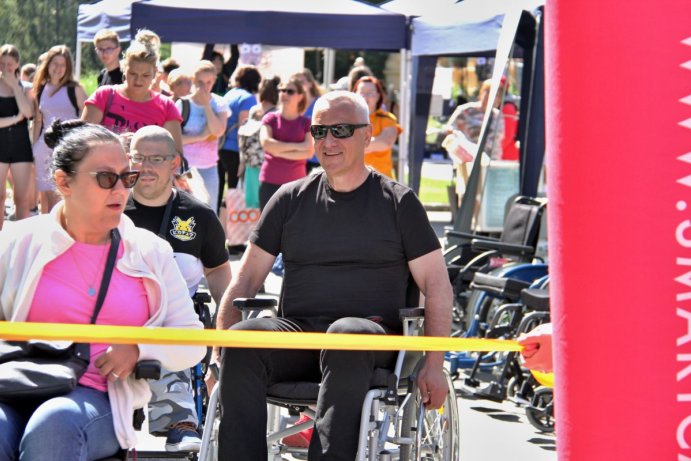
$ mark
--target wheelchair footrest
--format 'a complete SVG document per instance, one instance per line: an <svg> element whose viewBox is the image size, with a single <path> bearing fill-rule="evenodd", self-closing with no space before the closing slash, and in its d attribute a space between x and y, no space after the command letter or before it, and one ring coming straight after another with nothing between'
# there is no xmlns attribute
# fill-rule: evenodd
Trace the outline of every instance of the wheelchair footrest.
<svg viewBox="0 0 691 461"><path fill-rule="evenodd" d="M500 403L504 401L506 397L506 387L495 382L491 382L488 386L475 392L474 394L476 397L497 402Z"/></svg>

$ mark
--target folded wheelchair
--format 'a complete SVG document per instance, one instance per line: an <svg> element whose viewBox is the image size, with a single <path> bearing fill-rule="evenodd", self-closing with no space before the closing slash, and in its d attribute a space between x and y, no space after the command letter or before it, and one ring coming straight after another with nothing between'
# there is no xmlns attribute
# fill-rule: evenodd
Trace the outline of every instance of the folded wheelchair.
<svg viewBox="0 0 691 461"><path fill-rule="evenodd" d="M394 370L376 369L370 387L363 404L359 435L357 461L410 461L415 460L456 461L460 458L458 408L453 383L445 371L449 389L443 405L439 410L424 410L416 383L416 373L425 358L422 353L399 351ZM305 460L308 448L292 447L282 443L283 438L302 431L312 426L320 383L306 382L283 382L272 385L267 392L268 415L267 424L268 461L280 461L286 453ZM220 386L216 385L210 398L199 457L200 461L212 461L216 459L219 421L218 391ZM411 308L400 310L404 335L419 335L423 330L424 308ZM243 318L251 318L261 311L276 308L275 299L236 299L234 305L243 312ZM281 414L287 410L293 414L303 413L312 419L300 424L290 425Z"/></svg>

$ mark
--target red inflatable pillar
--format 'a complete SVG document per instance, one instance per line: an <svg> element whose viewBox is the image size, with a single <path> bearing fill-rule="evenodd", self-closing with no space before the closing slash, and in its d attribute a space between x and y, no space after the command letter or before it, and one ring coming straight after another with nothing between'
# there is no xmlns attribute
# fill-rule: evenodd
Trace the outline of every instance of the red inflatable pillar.
<svg viewBox="0 0 691 461"><path fill-rule="evenodd" d="M547 0L546 13L547 153L548 159L549 243L553 320L555 327L557 450L560 461L691 460L691 2L687 0Z"/></svg>

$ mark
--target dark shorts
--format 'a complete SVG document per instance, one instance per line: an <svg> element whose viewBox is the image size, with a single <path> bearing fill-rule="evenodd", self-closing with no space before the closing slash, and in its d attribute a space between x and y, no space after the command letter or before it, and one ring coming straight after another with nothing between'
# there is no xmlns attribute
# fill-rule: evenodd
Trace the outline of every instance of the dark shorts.
<svg viewBox="0 0 691 461"><path fill-rule="evenodd" d="M0 129L0 163L6 163L10 164L24 162L33 162L33 157L32 148L26 123L23 123Z"/></svg>

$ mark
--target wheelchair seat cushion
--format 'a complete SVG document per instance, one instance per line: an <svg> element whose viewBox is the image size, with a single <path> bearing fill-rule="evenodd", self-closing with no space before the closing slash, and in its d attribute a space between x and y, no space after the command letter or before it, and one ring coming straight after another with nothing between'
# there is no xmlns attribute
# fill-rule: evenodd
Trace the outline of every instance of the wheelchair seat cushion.
<svg viewBox="0 0 691 461"><path fill-rule="evenodd" d="M303 405L313 404L317 401L320 385L320 383L310 382L281 382L269 386L267 393L267 399L271 402L290 403L288 404ZM375 368L370 384L371 388L387 387L389 378L392 374L391 370L383 368Z"/></svg>
<svg viewBox="0 0 691 461"><path fill-rule="evenodd" d="M512 302L518 301L521 295L521 291L529 287L531 283L515 279L497 276L477 272L474 276L471 288L481 290L486 292L492 296L505 299Z"/></svg>

